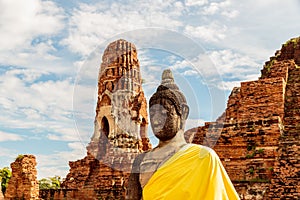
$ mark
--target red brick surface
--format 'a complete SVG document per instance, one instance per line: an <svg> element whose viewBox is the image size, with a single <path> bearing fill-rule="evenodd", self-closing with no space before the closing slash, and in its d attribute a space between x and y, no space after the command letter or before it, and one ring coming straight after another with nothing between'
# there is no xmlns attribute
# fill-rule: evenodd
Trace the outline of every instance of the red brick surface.
<svg viewBox="0 0 300 200"><path fill-rule="evenodd" d="M213 147L220 157L229 175L242 199L300 199L300 142L299 138L300 128L300 70L298 66L300 63L300 38L292 39L282 46L281 50L276 52L275 56L270 58L263 68L261 77L256 81L242 82L240 88L234 88L228 100L226 111L216 122L206 123L205 126L191 129L186 132L186 139L194 143L207 145Z"/></svg>
<svg viewBox="0 0 300 200"><path fill-rule="evenodd" d="M142 82L136 48L134 45L124 40L118 40L108 45L103 54L101 68L99 72L98 89L98 98L95 121L95 132L87 148L88 152L86 157L80 160L73 162L69 162L70 170L62 186L65 190L50 191L44 191L42 195L46 199L57 196L57 200L63 197L72 196L72 199L124 199L127 180L131 170L131 166L137 154L151 148L150 142L147 136L148 117L147 110L147 103L142 88ZM103 117L108 120L108 129L104 130Z"/></svg>
<svg viewBox="0 0 300 200"><path fill-rule="evenodd" d="M27 200L31 200L38 199L39 197L39 188L37 178L36 161L35 156L31 155L22 155L17 158L15 162L11 163L12 172L12 176L10 180L9 181L7 189L5 193L5 199L8 200L22 199Z"/></svg>

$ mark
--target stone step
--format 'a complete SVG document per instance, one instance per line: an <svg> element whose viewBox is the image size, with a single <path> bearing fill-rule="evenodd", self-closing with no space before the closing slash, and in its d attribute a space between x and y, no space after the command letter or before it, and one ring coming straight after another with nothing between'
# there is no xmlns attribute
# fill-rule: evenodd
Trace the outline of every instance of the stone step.
<svg viewBox="0 0 300 200"><path fill-rule="evenodd" d="M297 141L288 141L282 140L279 142L279 146L286 144L289 144L287 145L292 144L296 144L298 147L300 145L299 141L295 140Z"/></svg>
<svg viewBox="0 0 300 200"><path fill-rule="evenodd" d="M300 160L299 155L300 154L295 154L295 151L297 150L287 150L283 148L279 148L279 150L281 153L280 158L284 160L294 160L293 163L299 163ZM294 154L296 155L293 155ZM292 155L294 156L291 156Z"/></svg>
<svg viewBox="0 0 300 200"><path fill-rule="evenodd" d="M285 116L283 121L285 122L289 121L287 122L295 122L295 124L296 124L300 123L300 116L295 115L293 116ZM285 124L287 124L286 122Z"/></svg>
<svg viewBox="0 0 300 200"><path fill-rule="evenodd" d="M285 125L284 128L285 131L300 131L299 128L300 128L299 125L298 121L290 120L286 120L285 119L284 124L289 124L290 126Z"/></svg>
<svg viewBox="0 0 300 200"><path fill-rule="evenodd" d="M294 120L289 118L288 120L288 118L284 120L283 123L284 124L288 124L292 126L288 127L285 127L285 130L299 130L298 126L299 128L299 121L298 120Z"/></svg>
<svg viewBox="0 0 300 200"><path fill-rule="evenodd" d="M300 115L299 116L299 111L295 110L290 110L292 111L286 111L284 115L284 118L291 118L297 116L299 117Z"/></svg>
<svg viewBox="0 0 300 200"><path fill-rule="evenodd" d="M299 88L300 86L300 81L299 80L291 79L293 80L288 80L286 87L288 89L292 89L293 91L293 88Z"/></svg>
<svg viewBox="0 0 300 200"><path fill-rule="evenodd" d="M285 113L291 112L292 113L296 115L299 115L300 117L300 106L293 105L295 106L291 105L286 105L285 108Z"/></svg>
<svg viewBox="0 0 300 200"><path fill-rule="evenodd" d="M299 155L299 153L295 152L299 150L299 148L295 149L291 149L287 150L283 148L280 148L281 152L282 150L282 155L280 156L286 157L284 156L288 156L288 159L291 159L300 160ZM292 153L294 154L289 154Z"/></svg>
<svg viewBox="0 0 300 200"><path fill-rule="evenodd" d="M285 99L285 103L295 102L295 103L299 102L300 98L300 94L294 94L290 95L289 93L286 93ZM298 92L300 89L300 87L298 91L297 89ZM294 105L297 106L299 105ZM292 92L294 92L293 90Z"/></svg>
<svg viewBox="0 0 300 200"><path fill-rule="evenodd" d="M299 71L295 71L293 72L292 70L290 73L289 71L288 77L289 79L294 80L300 80L300 75L299 74L300 72Z"/></svg>
<svg viewBox="0 0 300 200"><path fill-rule="evenodd" d="M286 96L285 99L285 106L292 106L290 105L297 107L299 107L300 100L300 96Z"/></svg>
<svg viewBox="0 0 300 200"><path fill-rule="evenodd" d="M300 124L299 117L300 117L298 114L298 116L292 113L286 113L283 120L284 124L288 124L292 125L297 126L297 124ZM288 121L290 123L285 123Z"/></svg>
<svg viewBox="0 0 300 200"><path fill-rule="evenodd" d="M300 68L295 68L291 70L289 70L289 75L295 76L298 75L299 77L300 72Z"/></svg>
<svg viewBox="0 0 300 200"><path fill-rule="evenodd" d="M297 71L290 71L288 77L292 79L295 78L293 79L299 80L300 76L299 73L300 73L297 69Z"/></svg>
<svg viewBox="0 0 300 200"><path fill-rule="evenodd" d="M289 91L293 91L298 90L299 92L300 84L300 83L296 82L288 82L286 85L286 92Z"/></svg>
<svg viewBox="0 0 300 200"><path fill-rule="evenodd" d="M287 117L291 117L298 116L299 118L300 115L298 109L293 109L295 110L286 110L284 113L284 118Z"/></svg>
<svg viewBox="0 0 300 200"><path fill-rule="evenodd" d="M284 130L284 136L293 136L296 138L294 139L298 139L300 134L299 128L298 130L288 129L289 130Z"/></svg>
<svg viewBox="0 0 300 200"><path fill-rule="evenodd" d="M280 137L282 138L279 140L283 141L295 143L295 141L299 140L300 138L300 136L298 135L292 135L294 134L288 135L286 134Z"/></svg>
<svg viewBox="0 0 300 200"><path fill-rule="evenodd" d="M284 116L282 122L283 120L283 124L288 125L291 127L294 126L295 128L298 124L299 127L300 123L300 119L299 121L300 116L298 115L293 114L295 115L292 114L294 113L286 113Z"/></svg>
<svg viewBox="0 0 300 200"><path fill-rule="evenodd" d="M288 79L287 86L291 85L300 86L300 80L298 78L292 77L289 76L290 79Z"/></svg>
<svg viewBox="0 0 300 200"><path fill-rule="evenodd" d="M296 123L297 124L288 124L284 125L284 128L286 131L291 130L300 130L300 124Z"/></svg>
<svg viewBox="0 0 300 200"><path fill-rule="evenodd" d="M300 72L297 70L293 71L295 70L289 70L288 77L289 78L294 79L292 78L298 79Z"/></svg>
<svg viewBox="0 0 300 200"><path fill-rule="evenodd" d="M286 159L291 160L296 160L300 161L299 154L296 153L295 155L295 150L293 149L291 150L284 150L283 154L282 155L283 157L287 156L288 158ZM292 153L294 154L291 154Z"/></svg>
<svg viewBox="0 0 300 200"><path fill-rule="evenodd" d="M292 89L287 89L285 95L285 100L299 100L300 94L298 92L300 89L300 88L298 89L294 89L294 88Z"/></svg>

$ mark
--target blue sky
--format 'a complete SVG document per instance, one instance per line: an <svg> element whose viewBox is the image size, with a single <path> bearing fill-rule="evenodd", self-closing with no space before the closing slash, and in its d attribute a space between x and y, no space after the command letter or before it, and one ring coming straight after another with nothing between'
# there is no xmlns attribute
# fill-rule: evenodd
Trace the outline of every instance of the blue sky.
<svg viewBox="0 0 300 200"><path fill-rule="evenodd" d="M68 161L80 159L86 155L85 147L92 135L95 112L97 75L103 50L108 43L120 37L136 44L143 78L147 81L143 86L148 99L159 83L162 70L169 67L173 69L177 83L187 97L192 111L186 128L202 125L204 121L212 121L224 111L228 95L233 87L243 81L256 80L265 61L290 38L299 36L300 24L300 4L298 0L251 0L247 1L233 0L191 0L179 1L175 0L107 1L82 1L0 0L0 150L0 168L7 166L20 154L35 154L38 162L38 178L59 175L64 177L68 171ZM151 139L155 144L155 139L151 135Z"/></svg>

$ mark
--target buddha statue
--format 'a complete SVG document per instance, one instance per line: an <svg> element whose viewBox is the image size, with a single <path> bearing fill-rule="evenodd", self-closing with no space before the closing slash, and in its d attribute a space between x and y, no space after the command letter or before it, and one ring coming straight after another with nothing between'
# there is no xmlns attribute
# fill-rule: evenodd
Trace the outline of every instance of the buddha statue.
<svg viewBox="0 0 300 200"><path fill-rule="evenodd" d="M211 149L202 145L188 144L184 138L184 130L189 111L186 99L175 83L173 75L170 69L163 71L161 83L150 99L149 104L149 108L151 127L155 136L159 139L158 145L154 148L137 156L133 164L132 171L128 182L126 198L132 200L173 199L189 199L194 200L199 199L239 199L239 198L229 178L216 153Z"/></svg>

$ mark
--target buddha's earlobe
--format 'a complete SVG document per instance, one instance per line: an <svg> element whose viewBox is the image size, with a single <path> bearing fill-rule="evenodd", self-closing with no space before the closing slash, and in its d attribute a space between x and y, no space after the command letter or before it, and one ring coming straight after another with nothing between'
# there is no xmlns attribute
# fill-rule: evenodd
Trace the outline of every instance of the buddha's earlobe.
<svg viewBox="0 0 300 200"><path fill-rule="evenodd" d="M182 105L182 119L185 120L188 118L189 112L189 107L186 105Z"/></svg>
<svg viewBox="0 0 300 200"><path fill-rule="evenodd" d="M179 118L178 116L177 121L177 126L178 130L183 129L182 124L183 126L182 122L183 122L180 116Z"/></svg>

